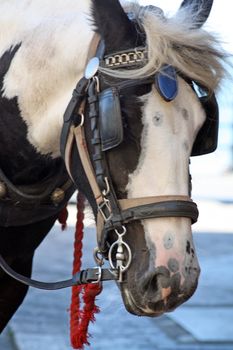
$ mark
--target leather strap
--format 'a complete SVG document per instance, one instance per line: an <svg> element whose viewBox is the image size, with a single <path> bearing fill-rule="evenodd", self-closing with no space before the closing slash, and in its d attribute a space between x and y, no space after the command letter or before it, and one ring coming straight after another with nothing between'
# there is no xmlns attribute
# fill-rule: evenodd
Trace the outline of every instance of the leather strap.
<svg viewBox="0 0 233 350"><path fill-rule="evenodd" d="M0 267L9 275L13 278L26 285L36 288L46 290L56 290L74 286L77 285L93 283L98 283L102 281L117 280L118 278L118 270L97 268L90 268L79 272L74 275L72 279L56 282L42 282L35 280L31 279L20 274L13 270L6 262L4 258L0 254Z"/></svg>
<svg viewBox="0 0 233 350"><path fill-rule="evenodd" d="M99 212L97 219L97 239L100 250L102 252L105 254L107 250L106 241L108 234L108 232L113 230L122 223L126 224L136 220L142 220L159 218L172 217L185 217L191 219L192 224L196 222L199 216L197 205L189 197L183 196L162 196L158 197L154 197L142 198L119 200L120 205L122 209L120 216L113 214L108 221L105 222Z"/></svg>
<svg viewBox="0 0 233 350"><path fill-rule="evenodd" d="M84 126L80 126L73 129L74 134L77 147L81 161L87 177L97 203L97 205L101 203L104 199L97 182L93 167L90 159L88 151L84 132Z"/></svg>
<svg viewBox="0 0 233 350"><path fill-rule="evenodd" d="M183 195L165 195L163 196L152 196L136 198L122 199L119 200L119 203L122 210L130 209L131 208L141 205L145 205L157 203L161 202L174 201L178 201L193 202L191 198L187 196Z"/></svg>
<svg viewBox="0 0 233 350"><path fill-rule="evenodd" d="M113 215L109 221L105 223L105 228L106 230L116 226L120 222L128 223L137 220L142 220L154 218L171 217L186 217L191 219L194 224L197 220L198 216L198 212L196 203L188 201L180 200L171 200L173 201L168 201L153 203L142 205L137 205L136 207L132 207L128 209L123 210L120 217Z"/></svg>
<svg viewBox="0 0 233 350"><path fill-rule="evenodd" d="M74 122L74 116L78 116L78 112L83 101L86 93L86 89L88 84L88 80L84 77L77 83L76 87L73 92L72 97L66 109L63 120L64 121L61 133L60 144L60 148L61 156L65 159L66 148L67 142L70 132L70 130Z"/></svg>

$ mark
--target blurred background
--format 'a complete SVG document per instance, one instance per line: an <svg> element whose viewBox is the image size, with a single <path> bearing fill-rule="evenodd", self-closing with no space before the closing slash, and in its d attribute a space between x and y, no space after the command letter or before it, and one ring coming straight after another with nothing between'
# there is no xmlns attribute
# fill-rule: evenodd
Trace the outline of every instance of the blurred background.
<svg viewBox="0 0 233 350"><path fill-rule="evenodd" d="M186 303L174 312L157 319L145 318L138 318L127 313L124 308L117 288L114 283L106 283L103 293L99 296L98 301L102 311L97 317L96 323L91 326L90 331L92 335L90 350L124 349L167 350L233 350L233 209L233 84L230 75L218 95L220 110L220 129L218 150L210 155L192 158L191 163L191 171L193 179L193 198L199 204L200 216L199 221L194 227L194 238L202 271L198 289L194 296ZM23 305L11 321L9 326L0 339L0 350L67 350L71 349L69 342L69 316L70 290L54 292L37 291L31 289ZM64 233L60 233L60 229L57 225L52 232L37 251L34 266L33 278L52 280L63 279L70 275L72 263L73 245L73 236L76 210L75 205L70 204L69 229ZM229 52L233 53L233 27L232 22L233 2L226 0L214 0L213 8L205 28L219 34L223 42L223 48ZM95 244L95 230L90 224L90 216L87 212L84 257L84 267L93 266L91 251ZM140 0L141 4L152 4L163 8L165 12L172 15L178 8L182 0Z"/></svg>

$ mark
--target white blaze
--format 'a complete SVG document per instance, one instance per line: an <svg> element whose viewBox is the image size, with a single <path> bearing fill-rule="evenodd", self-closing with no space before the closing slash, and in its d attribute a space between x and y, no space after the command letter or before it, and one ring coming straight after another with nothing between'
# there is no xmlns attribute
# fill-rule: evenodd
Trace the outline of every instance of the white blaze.
<svg viewBox="0 0 233 350"><path fill-rule="evenodd" d="M151 196L174 195L188 195L188 167L189 157L195 137L205 118L205 114L200 104L196 95L188 85L181 79L179 79L179 93L175 100L171 102L167 102L163 100L155 88L144 98L143 119L143 131L141 144L142 150L137 169L130 176L127 188L128 192L128 198L133 198ZM167 265L168 256L174 258L181 262L184 256L187 240L192 241L190 219L184 218L163 218L159 219L148 219L142 221L146 233L147 243L150 248L152 242L156 248L156 257L151 257L154 267L154 259L157 265Z"/></svg>

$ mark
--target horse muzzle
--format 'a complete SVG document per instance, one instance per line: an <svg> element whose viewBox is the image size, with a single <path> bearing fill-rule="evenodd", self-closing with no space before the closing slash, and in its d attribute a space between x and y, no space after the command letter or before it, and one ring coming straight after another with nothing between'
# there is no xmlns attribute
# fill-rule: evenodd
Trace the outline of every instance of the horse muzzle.
<svg viewBox="0 0 233 350"><path fill-rule="evenodd" d="M197 287L200 270L199 265L198 265L191 268L182 275L178 272L172 274L166 267L162 266L155 268L154 271L143 274L139 279L137 275L134 279L130 273L127 274L126 282L121 284L120 288L124 304L128 312L140 316L144 316L157 317L163 314L163 313L173 311L173 310L191 297L195 291Z"/></svg>

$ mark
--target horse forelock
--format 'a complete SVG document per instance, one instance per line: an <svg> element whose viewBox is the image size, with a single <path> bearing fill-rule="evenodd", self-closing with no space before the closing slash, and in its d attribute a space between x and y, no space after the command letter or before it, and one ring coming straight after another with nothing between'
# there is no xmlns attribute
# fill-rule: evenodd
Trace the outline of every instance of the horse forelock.
<svg viewBox="0 0 233 350"><path fill-rule="evenodd" d="M102 71L111 76L122 78L138 78L152 75L161 69L163 64L171 64L181 73L207 87L210 91L214 91L219 85L225 74L224 64L226 60L227 55L222 48L220 42L216 36L201 28L197 30L195 27L197 15L192 13L192 8L185 7L174 16L170 18L164 16L163 12L159 8L151 6L143 7L137 3L125 1L123 2L124 8L127 13L131 13L138 26L146 35L146 40L145 44L148 50L148 63L142 68L131 70L128 72L124 70L113 70L102 68Z"/></svg>

